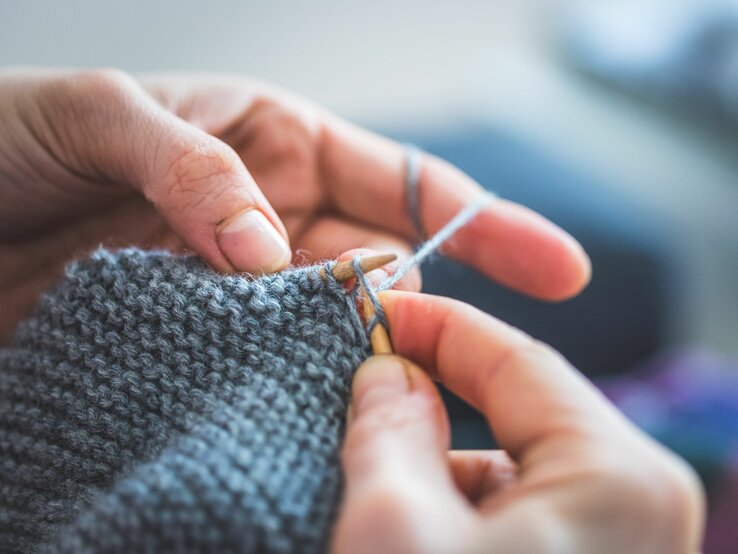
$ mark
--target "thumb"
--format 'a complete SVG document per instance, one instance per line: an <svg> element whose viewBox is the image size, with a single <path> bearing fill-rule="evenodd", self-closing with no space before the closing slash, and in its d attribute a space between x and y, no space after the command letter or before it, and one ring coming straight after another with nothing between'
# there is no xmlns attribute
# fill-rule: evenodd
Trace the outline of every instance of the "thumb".
<svg viewBox="0 0 738 554"><path fill-rule="evenodd" d="M115 181L123 181L141 191L179 236L213 266L221 271L274 272L289 264L291 256L286 229L236 152L225 143L162 108L135 80L121 72L107 70L73 76L66 81L65 94L73 119L66 123L79 129L73 145L80 163Z"/></svg>
<svg viewBox="0 0 738 554"><path fill-rule="evenodd" d="M456 541L465 534L459 532L471 518L466 517L468 509L452 480L448 462L449 425L439 394L428 376L419 368L403 358L383 355L371 358L358 369L353 381L352 402L342 458L346 481L345 499L334 534L333 546L335 552L356 552L357 544L362 552L394 552L427 551L430 546L435 551L458 551ZM417 529L423 530L422 534L414 534Z"/></svg>
<svg viewBox="0 0 738 554"><path fill-rule="evenodd" d="M170 121L170 130L157 146L164 154L157 162L150 178L144 184L143 192L178 234L192 247L218 269L225 271L240 271L254 273L275 272L287 266L291 260L291 253L285 228L237 154L223 142L182 121Z"/></svg>

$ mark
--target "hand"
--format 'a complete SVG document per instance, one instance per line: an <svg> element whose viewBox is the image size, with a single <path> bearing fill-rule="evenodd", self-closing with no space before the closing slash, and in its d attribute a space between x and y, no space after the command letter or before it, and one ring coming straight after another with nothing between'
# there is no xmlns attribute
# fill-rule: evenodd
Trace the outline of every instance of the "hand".
<svg viewBox="0 0 738 554"><path fill-rule="evenodd" d="M35 303L37 295L53 282L66 261L102 244L113 247L132 245L194 250L219 271L271 272L281 269L294 258L298 263L328 258L351 248L364 247L406 253L416 238L404 204L404 151L402 146L353 126L300 99L274 87L239 77L196 75L148 77L138 80L118 71L63 71L10 69L0 73L0 306L0 343ZM589 262L579 245L563 231L523 207L499 199L449 243L446 252L510 286L543 299L563 299L578 293L589 280ZM424 156L420 177L421 215L426 230L433 234L465 204L483 193L479 186L462 173L433 156ZM418 289L418 275L406 287Z"/></svg>
<svg viewBox="0 0 738 554"><path fill-rule="evenodd" d="M700 546L704 512L702 491L691 469L636 429L556 352L495 319L457 301L404 292L386 292L380 297L390 322L393 343L398 352L420 365L396 356L371 357L356 373L343 456L347 487L333 542L333 552L448 553L676 554L696 552ZM449 425L443 405L429 374L483 413L504 451L448 453Z"/></svg>

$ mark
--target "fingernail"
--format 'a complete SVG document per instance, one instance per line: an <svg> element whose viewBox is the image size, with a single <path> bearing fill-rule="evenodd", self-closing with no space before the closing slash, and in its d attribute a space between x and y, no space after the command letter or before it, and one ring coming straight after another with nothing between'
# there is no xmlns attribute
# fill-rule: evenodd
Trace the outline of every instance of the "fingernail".
<svg viewBox="0 0 738 554"><path fill-rule="evenodd" d="M398 356L386 355L372 356L360 366L354 377L352 388L352 404L353 418L375 406L383 404L406 394L410 391L410 385L406 362Z"/></svg>
<svg viewBox="0 0 738 554"><path fill-rule="evenodd" d="M255 273L268 273L278 271L288 265L291 259L291 252L288 245L284 239L267 219L262 212L257 209L249 209L230 219L218 232L218 241L222 252L237 270Z"/></svg>

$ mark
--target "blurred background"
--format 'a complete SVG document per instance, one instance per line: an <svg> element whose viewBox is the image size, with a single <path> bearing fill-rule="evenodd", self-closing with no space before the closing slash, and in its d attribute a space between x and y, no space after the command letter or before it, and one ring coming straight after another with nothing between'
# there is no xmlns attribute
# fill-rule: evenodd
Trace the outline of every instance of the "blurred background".
<svg viewBox="0 0 738 554"><path fill-rule="evenodd" d="M640 426L686 457L700 472L711 495L707 553L733 552L738 534L732 523L738 511L738 193L738 0L524 0L388 1L166 1L0 0L0 65L113 66L135 73L169 70L243 73L278 83L354 121L431 151L456 163L490 190L533 207L573 233L593 256L594 282L580 298L558 305L539 304L485 282L480 276L443 259L424 268L426 290L465 299L554 345L590 377ZM456 447L485 447L493 442L477 415L449 395Z"/></svg>

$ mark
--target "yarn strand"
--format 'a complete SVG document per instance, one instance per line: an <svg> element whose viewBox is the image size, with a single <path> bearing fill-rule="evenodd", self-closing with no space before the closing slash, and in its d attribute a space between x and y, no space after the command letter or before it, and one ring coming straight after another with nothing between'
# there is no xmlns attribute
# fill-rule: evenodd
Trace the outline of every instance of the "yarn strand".
<svg viewBox="0 0 738 554"><path fill-rule="evenodd" d="M419 265L427 258L435 252L461 229L473 220L483 208L489 204L495 197L490 194L486 194L483 198L467 206L463 209L432 237L418 248L415 254L403 263L393 275L378 286L376 290L381 291L389 289L399 282L414 267Z"/></svg>
<svg viewBox="0 0 738 554"><path fill-rule="evenodd" d="M480 199L468 205L459 212L443 227L433 236L418 247L414 255L407 260L396 270L394 274L375 288L371 287L360 264L361 257L354 257L352 264L357 280L357 287L363 288L374 309L375 315L371 320L366 322L366 330L369 335L376 325L382 325L389 334L389 324L376 293L390 289L406 276L411 269L419 265L435 252L461 229L472 221L484 207L488 205L495 197L492 193L485 193ZM405 155L406 172L405 179L405 197L409 216L417 234L422 241L426 234L420 211L419 185L422 159L422 153L418 148L412 145L407 145Z"/></svg>
<svg viewBox="0 0 738 554"><path fill-rule="evenodd" d="M376 325L382 325L389 334L389 323L379 300L374 289L372 288L360 263L362 256L357 256L352 260L352 265L355 271L358 285L366 292L366 296L372 304L375 314L373 318L365 324L366 331L370 335Z"/></svg>
<svg viewBox="0 0 738 554"><path fill-rule="evenodd" d="M406 168L405 181L405 197L407 206L407 210L410 216L419 241L423 241L426 237L426 231L423 224L420 212L420 197L419 186L422 156L421 151L413 145L409 144L406 146L405 159Z"/></svg>

